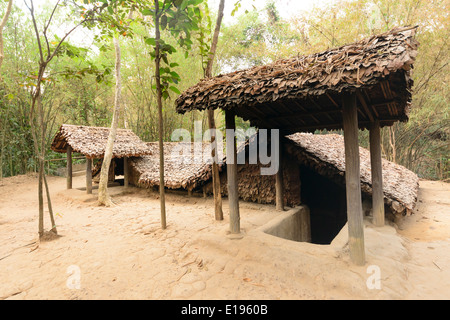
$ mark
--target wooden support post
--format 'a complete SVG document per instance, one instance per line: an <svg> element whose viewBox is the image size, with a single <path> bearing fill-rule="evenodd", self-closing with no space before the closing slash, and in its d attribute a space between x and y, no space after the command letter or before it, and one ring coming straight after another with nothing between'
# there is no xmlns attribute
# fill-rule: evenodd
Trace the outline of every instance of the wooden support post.
<svg viewBox="0 0 450 320"><path fill-rule="evenodd" d="M372 202L373 224L378 227L385 225L385 220L384 201L383 190L382 167L381 149L380 132L380 125L379 120L375 120L371 126L369 135L370 143L371 172L372 174Z"/></svg>
<svg viewBox="0 0 450 320"><path fill-rule="evenodd" d="M347 211L350 257L353 262L357 265L365 265L364 232L360 178L360 162L358 138L358 117L355 94L348 94L343 97L343 123L344 133L345 155L345 169L346 189Z"/></svg>
<svg viewBox="0 0 450 320"><path fill-rule="evenodd" d="M92 159L86 157L86 190L87 194L92 194Z"/></svg>
<svg viewBox="0 0 450 320"><path fill-rule="evenodd" d="M124 172L124 186L126 189L129 185L129 162L127 157L125 157L123 158Z"/></svg>
<svg viewBox="0 0 450 320"><path fill-rule="evenodd" d="M233 111L226 110L225 114L225 118L227 133L226 137L227 167L228 198L230 213L230 232L234 234L240 233L240 224L239 201L238 187L237 174L237 155L235 133L235 115Z"/></svg>
<svg viewBox="0 0 450 320"><path fill-rule="evenodd" d="M67 189L72 189L72 149L70 145L68 145L67 148Z"/></svg>
<svg viewBox="0 0 450 320"><path fill-rule="evenodd" d="M276 210L279 211L284 211L284 195L283 174L283 169L282 162L283 158L282 153L282 148L281 143L280 141L279 150L279 158L275 160L279 162L278 170L276 174L276 186L275 184L276 192Z"/></svg>

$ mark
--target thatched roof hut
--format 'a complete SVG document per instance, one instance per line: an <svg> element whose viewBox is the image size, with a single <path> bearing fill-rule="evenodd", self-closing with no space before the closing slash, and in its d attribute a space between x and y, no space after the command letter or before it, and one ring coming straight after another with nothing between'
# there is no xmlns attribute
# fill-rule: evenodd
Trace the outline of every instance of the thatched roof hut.
<svg viewBox="0 0 450 320"><path fill-rule="evenodd" d="M196 147L194 143L172 142L164 142L164 179L165 187L172 189L183 189L192 190L202 185L211 178L211 173L212 159L207 156L211 154L209 143L199 143L198 147L205 156L195 157L193 152ZM148 187L159 186L160 181L159 170L159 146L158 142L151 142L146 144L149 151L149 155L130 159L132 179L137 186ZM218 168L223 168L220 164Z"/></svg>
<svg viewBox="0 0 450 320"><path fill-rule="evenodd" d="M235 129L235 117L238 116L250 122L252 126L268 129L280 129L284 135L297 132L313 132L319 129L343 129L345 137L346 171L346 203L347 207L350 256L353 262L363 266L365 262L364 239L364 228L361 205L361 194L359 164L358 129L370 129L372 168L374 180L373 187L373 221L376 226L384 226L384 212L380 142L380 127L391 126L397 121L407 121L412 99L411 90L413 83L411 72L417 53L418 43L414 38L417 27L401 27L357 42L314 54L279 60L273 63L206 79L185 91L176 101L177 112L182 114L188 111L222 108L225 112L225 129ZM235 164L228 163L227 167L230 202L230 233L240 233L237 168ZM277 210L283 210L283 174L280 170L276 176ZM230 151L235 157L235 147Z"/></svg>
<svg viewBox="0 0 450 320"><path fill-rule="evenodd" d="M305 165L321 175L343 186L345 185L345 157L343 136L337 134L317 135L306 133L297 133L284 137L282 146L285 152L299 165ZM198 189L211 183L211 172L210 143L202 143L202 153L207 156L194 159L194 143L164 142L165 164L165 187L172 189ZM383 192L386 205L397 212L411 211L415 206L418 194L419 180L416 174L402 166L384 159L382 163L383 171ZM275 176L259 176L259 171L248 166L239 170L240 174L239 189L240 196L247 200L256 200L263 203L275 203ZM159 186L159 147L157 142L146 143L152 155L132 158L130 162L134 184L143 187ZM366 149L360 146L361 191L368 196L372 196L372 189L370 159L370 152ZM248 142L239 147L238 153L248 152ZM221 174L222 187L226 195L226 174ZM181 152L186 147L192 156L188 157ZM225 162L218 166L222 172L226 171ZM256 199L254 189L258 189L258 199ZM287 169L286 176L294 174ZM292 184L286 188L294 188ZM288 165L292 169L294 165Z"/></svg>
<svg viewBox="0 0 450 320"><path fill-rule="evenodd" d="M57 133L52 143L51 148L54 152L66 153L69 145L73 151L82 154L89 158L103 158L109 134L110 128L73 125L63 124ZM113 158L134 157L151 154L145 143L134 133L128 129L117 129L116 137L113 150Z"/></svg>
<svg viewBox="0 0 450 320"><path fill-rule="evenodd" d="M216 109L233 110L237 116L250 121L253 126L264 128L279 128L291 133L302 131L313 131L317 129L342 129L342 113L340 92L352 92L357 94L359 128L367 128L374 119L379 119L381 127L391 125L396 121L407 121L411 102L411 87L413 83L410 72L417 53L418 42L414 38L416 27L400 28L347 45L314 54L279 60L273 63L206 79L182 93L176 101L178 113L183 113L193 110Z"/></svg>
<svg viewBox="0 0 450 320"><path fill-rule="evenodd" d="M311 168L320 174L333 180L341 184L345 184L345 160L344 141L343 136L337 134L317 135L306 133L298 133L287 136L285 147L286 152L295 157L298 162ZM383 184L383 192L386 204L391 207L394 211L401 212L405 209L409 212L414 208L417 200L419 185L419 178L415 173L402 166L382 158ZM360 146L359 150L360 158L360 168L361 190L368 195L372 195L372 181L370 159L370 151Z"/></svg>

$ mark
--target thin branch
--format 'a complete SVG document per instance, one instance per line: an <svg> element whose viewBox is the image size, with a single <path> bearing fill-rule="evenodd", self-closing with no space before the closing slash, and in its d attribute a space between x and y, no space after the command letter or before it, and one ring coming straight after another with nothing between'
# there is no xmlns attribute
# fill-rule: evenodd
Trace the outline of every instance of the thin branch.
<svg viewBox="0 0 450 320"><path fill-rule="evenodd" d="M5 26L11 12L13 0L9 0L7 8L4 16L1 22L0 23L0 68L3 63L4 58L4 54L3 35L3 30Z"/></svg>
<svg viewBox="0 0 450 320"><path fill-rule="evenodd" d="M57 7L58 7L60 0L58 0L58 1L53 9L53 10L46 25L45 26L43 31L43 35L44 35L47 47L47 52L48 52L47 56L47 60L50 55L50 48L47 35L47 31Z"/></svg>
<svg viewBox="0 0 450 320"><path fill-rule="evenodd" d="M59 49L62 44L69 35L77 28L87 22L96 21L96 19L92 18L94 19L87 19L82 21L75 26L69 31L68 31L60 41L51 55L47 60L46 63L50 62L53 58Z"/></svg>
<svg viewBox="0 0 450 320"><path fill-rule="evenodd" d="M45 63L44 62L42 47L40 39L39 31L38 30L34 13L34 7L33 0L30 0L30 7L28 4L26 1L27 0L24 0L25 5L26 5L30 12L32 17L32 20L33 24L37 39L39 50L40 55L41 63Z"/></svg>

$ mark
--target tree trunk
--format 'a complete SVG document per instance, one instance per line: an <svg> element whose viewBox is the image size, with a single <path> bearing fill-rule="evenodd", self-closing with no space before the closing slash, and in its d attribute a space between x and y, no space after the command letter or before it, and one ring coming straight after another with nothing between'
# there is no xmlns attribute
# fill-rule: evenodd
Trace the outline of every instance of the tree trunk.
<svg viewBox="0 0 450 320"><path fill-rule="evenodd" d="M116 84L115 91L114 110L112 123L111 128L109 134L101 169L99 186L98 191L98 205L112 206L112 202L109 195L107 190L108 180L108 175L113 153L114 143L116 136L117 129L119 120L120 111L121 91L121 77L120 73L121 65L121 55L119 39L115 36L113 40L116 54L115 69Z"/></svg>
<svg viewBox="0 0 450 320"><path fill-rule="evenodd" d="M160 74L160 46L159 42L160 38L159 15L159 1L155 0L155 35L156 43L155 66L155 73L157 93L158 112L159 134L159 148L160 160L159 164L160 176L159 188L160 194L161 220L161 225L162 229L166 229L166 221L165 198L165 192L164 188L165 184L164 179L164 152L163 137L164 131L163 126L162 103L162 92Z"/></svg>
<svg viewBox="0 0 450 320"><path fill-rule="evenodd" d="M3 30L6 24L10 14L12 7L13 0L9 0L7 8L4 16L1 22L0 23L0 68L1 68L4 58L4 54L3 35Z"/></svg>
<svg viewBox="0 0 450 320"><path fill-rule="evenodd" d="M44 213L43 215L44 210L43 191L43 179L44 163L43 159L39 158L39 170L38 187L38 191L39 211L39 216L38 229L39 237L41 238L44 234Z"/></svg>
<svg viewBox="0 0 450 320"><path fill-rule="evenodd" d="M44 165L45 157L45 137L44 114L40 92L38 93L37 100L37 108L39 117L40 139L40 153L38 148L39 160L39 175L38 188L39 210L39 237L42 237L44 234L44 209L43 188L45 176L45 169ZM37 140L35 145L38 145Z"/></svg>
<svg viewBox="0 0 450 320"><path fill-rule="evenodd" d="M222 199L221 195L220 178L219 168L218 163L219 161L217 153L217 148L216 133L216 128L214 118L214 109L208 109L208 117L209 129L213 132L211 135L211 155L213 159L212 168L212 177L213 191L215 211L215 220L223 220Z"/></svg>
<svg viewBox="0 0 450 320"><path fill-rule="evenodd" d="M57 234L57 232L56 223L54 218L52 204L49 189L46 177L44 171L43 178L45 187L47 198L49 213L52 227L51 230L53 233Z"/></svg>
<svg viewBox="0 0 450 320"><path fill-rule="evenodd" d="M396 163L396 149L395 132L394 125L388 128L389 136L389 142L392 152L391 157L391 161L395 163Z"/></svg>
<svg viewBox="0 0 450 320"><path fill-rule="evenodd" d="M223 220L222 199L221 194L220 181L220 177L218 163L216 133L216 129L214 115L214 109L208 109L207 111L209 128L211 132L211 155L213 159L212 171L213 193L214 197L215 213L215 220ZM218 16L217 17L215 29L212 41L209 58L205 72L205 77L212 77L212 68L214 59L223 16L224 4L225 0L221 0L219 4Z"/></svg>
<svg viewBox="0 0 450 320"><path fill-rule="evenodd" d="M3 178L3 153L4 147L5 131L3 131L0 145L0 182Z"/></svg>
<svg viewBox="0 0 450 320"><path fill-rule="evenodd" d="M11 11L13 0L10 0L8 4L7 9L3 18L1 22L0 23L0 69L1 67L4 59L4 55L3 34L3 30L9 17L9 15ZM2 138L0 156L0 181L3 177L3 156L4 136L4 131L2 134ZM1 77L0 75L0 79L1 81Z"/></svg>
<svg viewBox="0 0 450 320"><path fill-rule="evenodd" d="M49 209L52 222L52 230L56 231L53 216L53 211L51 207L50 195L48 191L48 186L46 182L44 169L45 153L45 133L47 129L47 121L44 120L44 113L41 102L41 85L47 65L53 58L64 41L81 23L70 30L59 42L52 54L48 45L47 47L48 51L46 56L44 59L44 53L34 13L34 5L32 0L29 5L26 1L25 4L30 12L33 24L39 51L39 69L35 88L31 93L31 106L29 116L30 128L33 138L33 143L36 157L38 157L39 167L38 193L39 205L39 236L43 237L43 183L45 182L46 186ZM44 29L43 35L47 42L47 29L52 19L54 13L59 4L59 0L55 6L53 11ZM0 24L2 30L5 24L11 9L12 0L10 0L8 4L7 14ZM39 128L40 132L40 149L39 147L37 132ZM37 114L39 118L35 118L35 110L36 104L38 109ZM3 52L0 61L1 63L3 60ZM3 47L3 43L1 43L1 47Z"/></svg>

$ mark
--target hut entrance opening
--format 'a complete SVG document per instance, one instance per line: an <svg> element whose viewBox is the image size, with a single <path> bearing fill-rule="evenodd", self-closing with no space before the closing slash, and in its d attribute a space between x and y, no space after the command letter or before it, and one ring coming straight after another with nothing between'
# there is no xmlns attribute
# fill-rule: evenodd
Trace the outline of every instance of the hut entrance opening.
<svg viewBox="0 0 450 320"><path fill-rule="evenodd" d="M124 158L112 158L110 166L108 176L108 182L112 187L115 184L124 186ZM93 170L92 177L93 175L93 180L97 183L99 183L101 170L103 159L99 159L94 165Z"/></svg>
<svg viewBox="0 0 450 320"><path fill-rule="evenodd" d="M119 184L123 186L124 184L124 159L122 158L116 158L114 159L113 159L112 163L114 163L114 182L118 182Z"/></svg>
<svg viewBox="0 0 450 320"><path fill-rule="evenodd" d="M311 237L311 243L325 245L330 244L340 231L347 221L346 204L346 198L345 187L339 185L305 166L300 166L300 172L302 184L301 191L301 195L302 203L308 206L310 211Z"/></svg>

